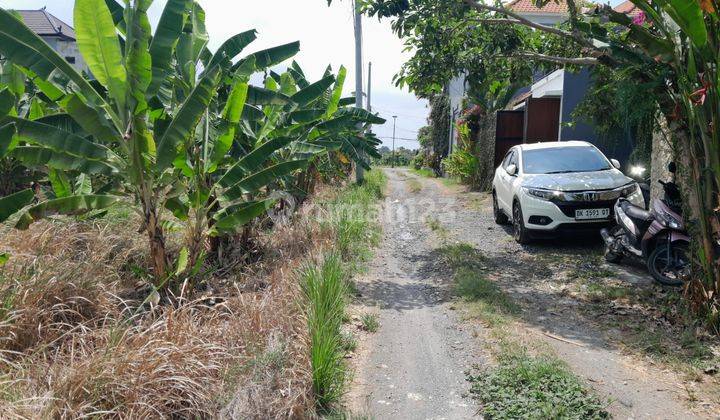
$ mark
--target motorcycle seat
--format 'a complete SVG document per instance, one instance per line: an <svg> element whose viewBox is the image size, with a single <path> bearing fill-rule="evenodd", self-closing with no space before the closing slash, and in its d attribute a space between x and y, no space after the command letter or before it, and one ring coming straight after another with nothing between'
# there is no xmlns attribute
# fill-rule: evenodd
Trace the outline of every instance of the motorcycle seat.
<svg viewBox="0 0 720 420"><path fill-rule="evenodd" d="M650 212L643 209L639 207L635 206L628 202L624 202L622 207L625 212L630 218L641 221L649 222L654 220L654 215Z"/></svg>

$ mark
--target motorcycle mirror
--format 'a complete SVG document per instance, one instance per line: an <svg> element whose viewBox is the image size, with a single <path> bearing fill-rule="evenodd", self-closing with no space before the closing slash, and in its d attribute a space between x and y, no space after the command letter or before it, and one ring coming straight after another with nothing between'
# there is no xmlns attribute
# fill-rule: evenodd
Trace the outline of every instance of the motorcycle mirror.
<svg viewBox="0 0 720 420"><path fill-rule="evenodd" d="M617 169L621 169L621 165L619 161L616 159L610 159L611 162L613 166Z"/></svg>
<svg viewBox="0 0 720 420"><path fill-rule="evenodd" d="M668 170L669 172L675 174L677 170L677 166L676 166L675 162L670 162L668 165Z"/></svg>
<svg viewBox="0 0 720 420"><path fill-rule="evenodd" d="M510 164L506 169L506 171L509 175L514 176L517 174L517 166L514 164Z"/></svg>

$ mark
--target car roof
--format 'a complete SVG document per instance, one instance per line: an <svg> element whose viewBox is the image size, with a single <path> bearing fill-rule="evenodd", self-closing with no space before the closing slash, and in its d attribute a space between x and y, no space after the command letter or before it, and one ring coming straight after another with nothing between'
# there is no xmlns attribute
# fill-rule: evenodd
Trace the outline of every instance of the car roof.
<svg viewBox="0 0 720 420"><path fill-rule="evenodd" d="M584 141L556 141L554 142L544 142L518 145L517 147L522 150L529 150L548 149L557 148L578 147L582 147L593 146L589 143Z"/></svg>

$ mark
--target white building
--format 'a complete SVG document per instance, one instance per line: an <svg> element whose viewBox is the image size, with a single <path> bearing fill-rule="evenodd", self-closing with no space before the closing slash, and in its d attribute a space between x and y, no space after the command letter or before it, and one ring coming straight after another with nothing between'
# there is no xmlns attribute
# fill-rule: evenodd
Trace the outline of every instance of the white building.
<svg viewBox="0 0 720 420"><path fill-rule="evenodd" d="M77 69L89 73L89 70L78 49L74 29L69 25L51 14L44 7L39 10L17 10L25 24Z"/></svg>

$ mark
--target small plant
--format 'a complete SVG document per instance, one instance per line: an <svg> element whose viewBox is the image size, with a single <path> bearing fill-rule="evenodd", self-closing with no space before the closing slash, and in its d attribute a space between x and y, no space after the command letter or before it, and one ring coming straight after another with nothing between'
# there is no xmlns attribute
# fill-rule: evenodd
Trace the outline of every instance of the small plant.
<svg viewBox="0 0 720 420"><path fill-rule="evenodd" d="M346 353L356 351L358 343L353 333L348 331L343 331L340 336L341 346Z"/></svg>
<svg viewBox="0 0 720 420"><path fill-rule="evenodd" d="M365 331L373 333L379 329L379 322L377 314L371 314L367 313L363 315L360 320L361 322L361 328Z"/></svg>
<svg viewBox="0 0 720 420"><path fill-rule="evenodd" d="M625 298L631 295L632 291L630 288L622 286L615 286L598 283L591 283L587 285L587 294L589 299L594 302L602 302L615 300Z"/></svg>
<svg viewBox="0 0 720 420"><path fill-rule="evenodd" d="M420 169L412 169L411 172L417 175L428 178L436 178L436 176L433 170L426 168L422 168Z"/></svg>
<svg viewBox="0 0 720 420"><path fill-rule="evenodd" d="M540 419L544 418L581 419L606 419L610 417L605 409L607 404L603 402L588 389L567 367L563 362L549 355L532 356L523 348L515 344L504 344L499 357L499 366L481 373L478 377L470 375L468 379L472 384L470 393L482 403L484 417L495 419L508 419L525 418Z"/></svg>
<svg viewBox="0 0 720 420"><path fill-rule="evenodd" d="M429 217L428 217L426 221L428 225L432 231L437 232L444 230L445 228L437 218Z"/></svg>

